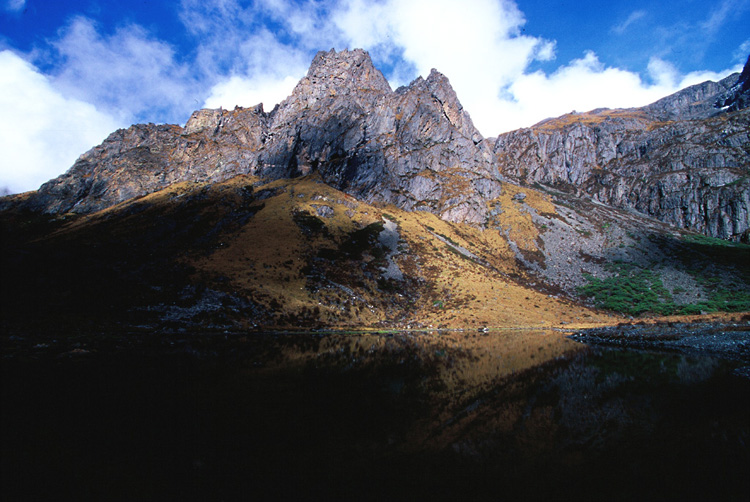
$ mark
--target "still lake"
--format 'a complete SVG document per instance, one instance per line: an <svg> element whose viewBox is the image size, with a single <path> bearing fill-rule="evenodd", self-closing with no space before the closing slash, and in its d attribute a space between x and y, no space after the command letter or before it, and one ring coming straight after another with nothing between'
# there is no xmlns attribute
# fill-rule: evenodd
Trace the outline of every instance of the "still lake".
<svg viewBox="0 0 750 502"><path fill-rule="evenodd" d="M543 499L571 500L694 499L746 500L750 489L750 380L733 373L738 363L721 359L644 351L590 347L554 331L505 330L488 332L446 332L150 335L142 334L51 334L46 337L4 337L2 357L2 493L4 500L246 500L456 500Z"/></svg>

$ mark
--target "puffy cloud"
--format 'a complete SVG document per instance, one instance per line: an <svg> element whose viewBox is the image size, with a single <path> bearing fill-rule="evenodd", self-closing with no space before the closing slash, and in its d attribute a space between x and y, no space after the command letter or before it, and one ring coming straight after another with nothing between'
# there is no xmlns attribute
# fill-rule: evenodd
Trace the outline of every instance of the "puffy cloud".
<svg viewBox="0 0 750 502"><path fill-rule="evenodd" d="M575 110L584 111L601 107L643 106L685 86L706 80L723 78L728 72L682 74L668 59L669 50L654 52L645 74L605 66L593 51L571 61L561 61L552 72L534 68L551 68L558 42L524 33L525 17L513 0L267 0L182 0L178 12L185 31L177 36L182 48L178 55L174 47L139 25L122 25L107 34L92 20L81 17L70 20L48 47L37 46L32 56L49 70L46 76L10 52L0 60L4 114L13 130L3 134L2 145L12 145L18 156L1 159L3 183L25 191L68 167L76 157L117 126L139 121L183 123L195 108L249 106L263 102L267 111L289 94L318 50L361 47L367 49L394 89L435 68L447 76L482 134L494 135ZM682 35L708 39L738 11L746 8L750 0L725 0L707 10L706 22ZM625 32L654 19L638 9L612 28L613 33ZM740 69L748 52L744 44L739 50L735 71ZM20 173L47 173L20 184ZM4 5L20 9L25 2L11 0ZM22 96L25 89L35 91Z"/></svg>
<svg viewBox="0 0 750 502"><path fill-rule="evenodd" d="M427 75L432 68L437 68L449 77L457 89L481 84L480 80L493 87L506 84L523 71L531 61L541 54L541 59L551 59L554 47L546 40L519 34L525 20L514 2L493 0L468 0L459 3L448 0L418 0L408 1L392 0L382 3L353 0L334 15L334 21L351 45L380 48L382 52L401 57L414 66L419 74Z"/></svg>
<svg viewBox="0 0 750 502"><path fill-rule="evenodd" d="M533 61L548 61L554 58L555 42L523 34L524 17L514 2L509 0L466 0L460 3L447 0L387 0L383 2L352 0L344 3L332 18L351 45L374 49L375 57L403 59L403 63L394 63L395 69L414 68L417 74L427 75L433 66L446 75L480 131L486 135L494 135L575 110L584 111L602 107L629 107L645 105L681 88L704 80L721 78L730 72L682 75L670 64L659 59L652 59L649 69L650 84L635 72L605 66L594 52L586 52L581 58L561 64L552 74L528 70ZM623 30L645 16L645 12L635 11L618 27ZM387 75L393 83L400 84L407 71L396 75Z"/></svg>
<svg viewBox="0 0 750 502"><path fill-rule="evenodd" d="M466 0L460 3L447 0L387 0L383 2L350 0L334 14L334 21L351 45L375 49L374 55L384 58L401 58L405 62L393 64L396 69L415 68L417 74L426 75L435 67L448 77L464 107L469 111L476 126L483 134L494 135L575 110L584 111L604 107L613 108L643 106L689 85L722 78L740 66L719 73L699 72L682 75L671 63L652 57L648 70L649 82L636 72L605 66L594 52L588 51L581 58L561 64L554 72L528 71L532 62L553 60L555 55L555 42L523 34L524 16L512 0ZM647 15L642 11L635 11L622 23L613 29L623 31ZM722 5L713 16L712 26L723 19L726 10ZM406 71L395 77L401 81ZM393 83L394 75L387 75ZM733 0L724 3L738 3Z"/></svg>
<svg viewBox="0 0 750 502"><path fill-rule="evenodd" d="M270 110L289 95L296 84L305 73L310 63L310 55L304 50L280 43L268 30L261 30L258 34L236 41L237 60L243 62L227 76L221 79L211 87L203 105L204 107L215 108L221 106L232 109L235 105L250 106L263 103L266 110ZM269 60L274 63L269 65Z"/></svg>
<svg viewBox="0 0 750 502"><path fill-rule="evenodd" d="M275 105L289 96L297 83L299 78L289 76L281 80L277 77L272 75L263 75L250 78L239 76L234 76L215 85L211 90L211 94L205 101L203 107L208 108L231 108L235 106L242 106L247 107L263 103L265 111L270 111Z"/></svg>
<svg viewBox="0 0 750 502"><path fill-rule="evenodd" d="M188 117L191 104L194 108L202 97L196 81L192 77L189 66L176 63L174 50L166 43L152 38L141 26L131 25L119 29L109 36L100 34L95 23L87 18L80 17L73 20L62 32L61 38L53 43L57 53L59 70L54 74L54 84L63 93L86 102L94 103L124 121L148 120L150 116L169 121L183 121Z"/></svg>
<svg viewBox="0 0 750 502"><path fill-rule="evenodd" d="M373 2L354 0L349 2L334 15L333 20L352 46L374 47L376 56L403 59L403 63L393 65L399 72L389 76L395 85L404 84L405 68L414 68L417 72L410 77L425 76L435 67L449 78L461 101L482 132L498 133L499 121L497 115L490 110L499 110L501 90L522 76L530 63L535 60L551 60L554 56L554 42L522 34L521 29L526 20L514 2L506 0L468 0L459 3L448 0L426 0Z"/></svg>
<svg viewBox="0 0 750 502"><path fill-rule="evenodd" d="M0 53L0 107L3 111L0 127L0 191L14 193L36 189L44 182L59 174L72 165L79 155L99 143L111 132L123 124L88 103L65 97L55 89L48 78L40 73L36 68L12 52L7 50Z"/></svg>
<svg viewBox="0 0 750 502"><path fill-rule="evenodd" d="M723 78L729 71L720 73L708 72L695 72L681 76L673 65L658 59L652 59L649 65L650 78L656 83L651 84L644 82L638 74L620 69L604 66L593 52L588 52L584 57L569 63L550 75L538 72L523 75L515 80L506 90L511 99L494 100L490 113L496 117L495 126L504 131L532 125L546 118L558 116L573 111L587 111L597 108L624 108L644 106L687 86Z"/></svg>
<svg viewBox="0 0 750 502"><path fill-rule="evenodd" d="M233 0L182 0L180 17L187 30L197 42L195 68L201 76L205 89L201 106L212 108L218 107L251 106L262 103L267 111L288 96L309 65L317 44L326 43L325 31L331 27L326 23L318 1L296 4L274 0L257 1L247 6ZM273 26L273 33L268 26Z"/></svg>

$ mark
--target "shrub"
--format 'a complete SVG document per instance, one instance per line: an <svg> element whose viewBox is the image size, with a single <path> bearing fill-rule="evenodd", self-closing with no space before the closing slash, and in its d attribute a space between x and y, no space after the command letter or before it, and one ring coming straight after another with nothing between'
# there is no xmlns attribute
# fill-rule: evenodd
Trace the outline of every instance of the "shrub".
<svg viewBox="0 0 750 502"><path fill-rule="evenodd" d="M714 277L705 277L697 273L692 274L708 294L709 299L684 306L675 304L671 294L664 286L660 276L650 271L626 263L616 263L608 267L615 275L601 280L586 273L588 284L577 289L580 295L593 298L597 308L618 312L623 314L636 316L648 313L664 315L678 314L685 315L719 311L736 312L750 310L750 293L740 288L728 288L723 285L721 279ZM683 290L675 288L675 294Z"/></svg>
<svg viewBox="0 0 750 502"><path fill-rule="evenodd" d="M588 284L579 288L578 292L584 296L594 298L595 305L599 308L636 316L647 313L657 313L665 315L673 313L677 310L670 293L664 287L660 277L649 270L645 270L628 264L616 263L610 267L614 275L604 279L600 279L587 274Z"/></svg>

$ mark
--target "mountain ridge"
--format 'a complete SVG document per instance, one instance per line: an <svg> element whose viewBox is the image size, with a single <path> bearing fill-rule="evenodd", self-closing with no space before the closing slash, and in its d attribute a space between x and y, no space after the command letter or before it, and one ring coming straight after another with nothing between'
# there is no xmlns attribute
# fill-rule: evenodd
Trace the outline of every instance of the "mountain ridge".
<svg viewBox="0 0 750 502"><path fill-rule="evenodd" d="M405 209L429 210L449 220L483 225L488 217L482 201L498 197L504 179L523 184L544 183L623 208L633 209L680 227L725 239L740 240L750 226L750 187L747 174L748 113L743 106L747 83L737 75L692 86L640 109L600 110L548 119L534 126L484 139L459 101L447 78L434 69L426 79L420 78L394 91L363 49L331 51L316 54L307 75L297 85L291 95L267 113L262 107L194 111L184 128L174 125L135 125L112 134L102 144L83 154L67 173L42 185L25 203L30 209L52 213L96 211L181 181L222 181L239 174L256 175L268 180L320 172L326 182L364 200L393 203Z"/></svg>
<svg viewBox="0 0 750 502"><path fill-rule="evenodd" d="M328 183L361 198L393 203L409 209L419 205L453 221L482 222L486 211L475 195L491 199L500 191L500 182L485 153L477 145L481 138L445 77L435 71L426 79L419 78L406 87L393 92L364 50L334 52L318 54L307 76L301 80L292 95L267 114L260 105L250 109L196 111L184 127L140 125L115 132L104 143L84 154L67 173L43 185L28 204L31 209L52 213L72 211L83 213L99 210L135 196L141 196L180 181L222 181L238 174L257 175L270 180L307 174L316 169ZM419 177L425 170L467 186L467 193L459 193L449 185L433 182L433 176Z"/></svg>
<svg viewBox="0 0 750 502"><path fill-rule="evenodd" d="M261 107L195 111L184 126L139 124L119 130L78 159L71 169L35 192L3 199L0 220L4 321L12 329L27 329L31 318L58 325L159 331L294 328L460 329L523 326L545 327L618 322L619 315L672 314L750 310L750 247L695 234L691 228L741 240L746 233L748 130L748 109L687 120L662 121L643 110L599 110L560 117L494 138L482 138L444 75L435 71L393 91L364 51L320 52L290 97L268 112Z"/></svg>
<svg viewBox="0 0 750 502"><path fill-rule="evenodd" d="M584 113L574 113L544 120L534 126L502 134L494 140L493 150L498 168L508 179L523 185L544 184L624 209L634 210L678 227L720 238L746 242L750 239L750 150L750 112L747 108L748 89L738 73L717 82L706 82L689 87L644 107L629 109L599 109ZM750 63L749 59L742 74L747 74Z"/></svg>

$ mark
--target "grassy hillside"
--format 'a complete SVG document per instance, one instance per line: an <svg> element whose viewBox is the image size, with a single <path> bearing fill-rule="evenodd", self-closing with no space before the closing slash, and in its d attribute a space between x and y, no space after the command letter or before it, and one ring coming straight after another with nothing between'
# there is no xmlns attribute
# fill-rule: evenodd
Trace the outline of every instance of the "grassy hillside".
<svg viewBox="0 0 750 502"><path fill-rule="evenodd" d="M125 328L201 329L240 328L471 328L525 326L556 326L565 323L595 323L611 320L567 299L548 295L523 269L502 232L445 222L427 212L408 213L393 207L373 207L325 185L315 176L263 184L258 179L242 176L214 186L186 182L89 216L68 216L47 220L37 215L17 214L4 220L3 267L12 280L2 289L11 324L33 317L54 319L56 325L80 326L115 325ZM537 252L537 230L528 214L510 209L498 217L524 252Z"/></svg>
<svg viewBox="0 0 750 502"><path fill-rule="evenodd" d="M392 206L376 206L356 200L311 176L268 183L243 175L219 184L182 183L91 215L50 216L6 210L2 217L3 321L8 329L234 330L279 328L286 329L467 329L572 326L620 322L618 315L659 315L748 310L750 248L699 238L671 230L658 223L556 193L506 184L501 197L487 202L491 215L483 228L446 222L425 211L406 212Z"/></svg>

